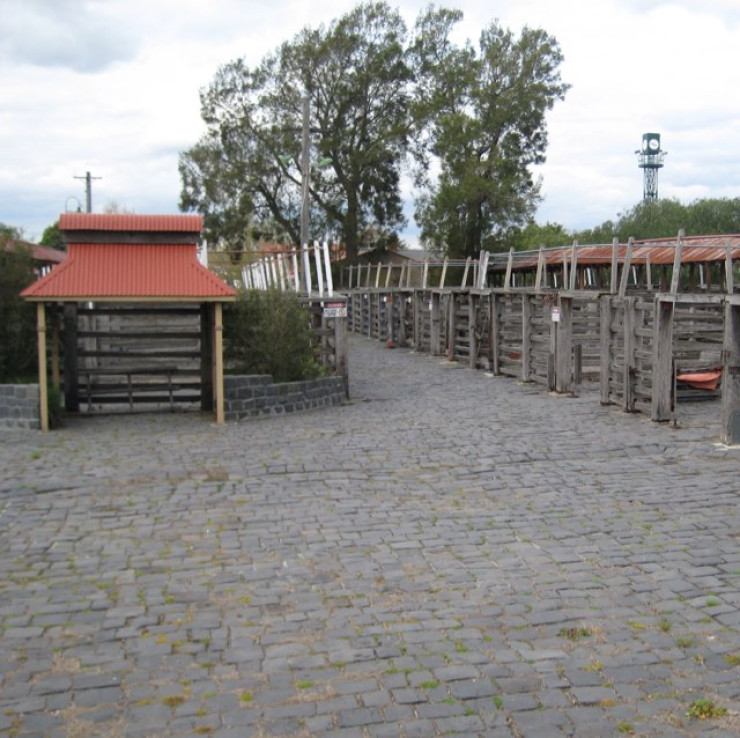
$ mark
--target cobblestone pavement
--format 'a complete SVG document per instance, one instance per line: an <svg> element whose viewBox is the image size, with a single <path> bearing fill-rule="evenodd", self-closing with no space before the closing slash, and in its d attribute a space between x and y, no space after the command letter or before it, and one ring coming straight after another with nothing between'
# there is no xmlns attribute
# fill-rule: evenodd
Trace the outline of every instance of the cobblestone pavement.
<svg viewBox="0 0 740 738"><path fill-rule="evenodd" d="M740 508L738 504L740 449L719 446L717 404L684 411L684 427L677 430L600 404L593 390L573 399L356 337L351 343L352 401L344 407L217 427L197 413L73 418L58 432L4 431L0 453L0 734L7 736L347 736L483 736L515 738L577 736L740 736ZM697 719L702 707L726 707L727 715Z"/></svg>

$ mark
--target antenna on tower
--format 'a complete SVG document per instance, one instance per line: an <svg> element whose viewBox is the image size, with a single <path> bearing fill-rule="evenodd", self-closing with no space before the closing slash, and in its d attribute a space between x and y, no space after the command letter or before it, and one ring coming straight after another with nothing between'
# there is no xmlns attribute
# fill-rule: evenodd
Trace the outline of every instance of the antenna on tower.
<svg viewBox="0 0 740 738"><path fill-rule="evenodd" d="M642 146L640 150L635 151L638 157L638 167L644 170L644 178L643 197L644 201L658 200L658 170L664 166L664 159L667 154L667 152L661 150L660 138L660 133L645 133L642 137Z"/></svg>

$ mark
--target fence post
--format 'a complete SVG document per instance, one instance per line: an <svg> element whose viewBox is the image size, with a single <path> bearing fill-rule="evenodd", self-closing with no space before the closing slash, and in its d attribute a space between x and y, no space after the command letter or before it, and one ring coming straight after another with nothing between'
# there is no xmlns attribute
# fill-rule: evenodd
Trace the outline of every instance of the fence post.
<svg viewBox="0 0 740 738"><path fill-rule="evenodd" d="M501 374L501 355L499 351L499 337L501 330L499 323L499 304L501 301L497 293L491 291L491 318L490 322L491 326L491 371L497 375Z"/></svg>
<svg viewBox="0 0 740 738"><path fill-rule="evenodd" d="M522 293L522 374L521 379L526 382L530 380L531 339L531 311L530 296L526 293Z"/></svg>
<svg viewBox="0 0 740 738"><path fill-rule="evenodd" d="M670 293L675 296L679 290L680 284L680 275L682 259L682 252L684 232L683 230L679 230L676 246L674 252L674 259L671 283Z"/></svg>
<svg viewBox="0 0 740 738"><path fill-rule="evenodd" d="M573 300L571 296L566 296L561 294L558 301L560 310L559 321L556 325L556 366L555 371L556 391L560 393L573 393L572 329L572 308Z"/></svg>
<svg viewBox="0 0 740 738"><path fill-rule="evenodd" d="M618 283L619 283L618 276L618 261L619 239L615 237L612 243L611 265L610 284L610 292L613 296L617 293Z"/></svg>
<svg viewBox="0 0 740 738"><path fill-rule="evenodd" d="M476 334L477 323L476 318L476 296L468 291L468 320L469 342L469 365L471 369L475 369L478 350L478 340Z"/></svg>
<svg viewBox="0 0 740 738"><path fill-rule="evenodd" d="M724 369L722 381L721 440L725 444L729 445L740 444L740 298L728 296L725 303L724 362Z"/></svg>
<svg viewBox="0 0 740 738"><path fill-rule="evenodd" d="M440 305L440 294L437 292L432 292L431 297L430 335L430 344L429 351L430 355L439 355L441 310Z"/></svg>
<svg viewBox="0 0 740 738"><path fill-rule="evenodd" d="M654 300L653 341L652 377L651 398L651 419L657 422L670 420L673 403L673 318L675 303L673 299L662 299L658 294Z"/></svg>
<svg viewBox="0 0 740 738"><path fill-rule="evenodd" d="M614 298L613 294L601 296L599 303L601 324L600 329L600 390L601 396L600 401L602 405L611 404L610 379L611 375L612 342L611 337L612 305Z"/></svg>
<svg viewBox="0 0 740 738"><path fill-rule="evenodd" d="M623 377L623 410L626 412L633 412L635 407L634 385L635 357L635 311L634 298L624 298L623 304L624 308L623 328L624 354Z"/></svg>
<svg viewBox="0 0 740 738"><path fill-rule="evenodd" d="M335 367L336 373L344 379L345 389L345 395L349 400L348 348L347 318L338 317L334 319L334 335Z"/></svg>

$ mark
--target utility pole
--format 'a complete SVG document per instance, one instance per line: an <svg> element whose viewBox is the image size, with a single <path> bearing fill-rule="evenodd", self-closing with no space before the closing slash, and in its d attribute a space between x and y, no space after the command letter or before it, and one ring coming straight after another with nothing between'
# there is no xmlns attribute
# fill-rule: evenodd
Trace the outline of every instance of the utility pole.
<svg viewBox="0 0 740 738"><path fill-rule="evenodd" d="M310 107L309 96L303 97L303 129L301 162L302 184L302 201L300 231L301 246L308 243L309 235L309 222L310 200L309 184L310 172Z"/></svg>
<svg viewBox="0 0 740 738"><path fill-rule="evenodd" d="M86 212L91 214L92 210L92 179L101 179L101 177L92 177L89 171L87 171L85 176L75 176L74 179L84 179L86 183Z"/></svg>

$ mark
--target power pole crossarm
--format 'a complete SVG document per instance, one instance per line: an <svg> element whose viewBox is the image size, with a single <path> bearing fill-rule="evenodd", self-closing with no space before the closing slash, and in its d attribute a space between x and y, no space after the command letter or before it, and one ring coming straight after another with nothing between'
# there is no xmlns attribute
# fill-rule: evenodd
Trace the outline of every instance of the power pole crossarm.
<svg viewBox="0 0 740 738"><path fill-rule="evenodd" d="M75 176L74 179L84 179L86 184L85 183L86 195L86 212L91 214L92 210L92 179L103 179L100 177L93 177L88 170L84 176Z"/></svg>

